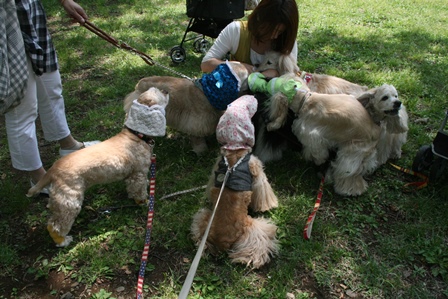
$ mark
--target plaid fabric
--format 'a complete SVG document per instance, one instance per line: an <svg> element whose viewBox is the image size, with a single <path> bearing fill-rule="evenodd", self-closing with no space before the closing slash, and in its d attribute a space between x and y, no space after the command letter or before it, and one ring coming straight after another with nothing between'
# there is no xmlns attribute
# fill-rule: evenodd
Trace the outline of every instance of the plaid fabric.
<svg viewBox="0 0 448 299"><path fill-rule="evenodd" d="M32 62L34 72L38 75L49 72L56 71L58 68L58 64L56 52L52 42L50 34L47 28L46 15L40 0L15 0L17 8L17 14L22 32L23 39L25 44L26 51Z"/></svg>
<svg viewBox="0 0 448 299"><path fill-rule="evenodd" d="M0 94L0 114L4 114L9 109L20 104L20 100L23 96L26 87L28 72L23 40L21 35L15 7L13 0L2 0L0 7Z"/></svg>

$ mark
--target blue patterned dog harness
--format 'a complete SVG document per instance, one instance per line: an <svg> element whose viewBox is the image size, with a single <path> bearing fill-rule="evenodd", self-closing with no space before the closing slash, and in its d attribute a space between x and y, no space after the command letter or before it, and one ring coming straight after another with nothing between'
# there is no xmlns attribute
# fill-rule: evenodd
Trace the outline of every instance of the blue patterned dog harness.
<svg viewBox="0 0 448 299"><path fill-rule="evenodd" d="M218 67L210 73L203 75L199 82L204 93L211 105L215 108L219 110L226 110L227 106L232 102L238 98L239 93L241 84L240 79L236 76L226 60L226 63L218 65Z"/></svg>

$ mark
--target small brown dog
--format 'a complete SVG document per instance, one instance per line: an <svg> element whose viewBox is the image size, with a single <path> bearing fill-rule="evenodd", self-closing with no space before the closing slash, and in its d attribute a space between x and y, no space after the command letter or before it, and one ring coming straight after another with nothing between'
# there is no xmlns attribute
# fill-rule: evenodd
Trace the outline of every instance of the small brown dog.
<svg viewBox="0 0 448 299"><path fill-rule="evenodd" d="M148 181L147 177L150 166L154 143L152 137L165 135L166 126L165 115L165 108L169 100L168 94L155 88L151 88L139 96L138 100L134 100L127 116L123 130L118 134L105 141L72 153L56 161L41 180L27 192L27 196L30 197L38 193L44 187L50 185L48 207L51 212L47 228L57 247L65 247L74 239L67 235L82 207L85 190L94 184L103 184L122 180L126 182L127 190L129 197L134 199L137 204L144 204L148 198Z"/></svg>
<svg viewBox="0 0 448 299"><path fill-rule="evenodd" d="M266 211L278 206L278 200L271 187L263 170L263 165L260 160L251 154L251 148L254 144L254 128L250 119L257 110L257 100L252 96L243 96L231 103L221 118L216 130L217 139L222 145L221 154L213 168L207 187L207 196L213 208L219 202L210 230L207 240L207 248L212 253L226 250L233 262L243 263L254 268L259 268L270 261L270 257L278 252L278 243L276 236L277 226L265 218L253 218L248 215L248 208L257 211ZM196 243L200 243L212 215L212 211L206 207L195 214L191 228L193 239ZM223 190L221 184L225 184ZM221 199L219 197L222 188Z"/></svg>
<svg viewBox="0 0 448 299"><path fill-rule="evenodd" d="M137 84L134 91L127 95L124 100L124 110L127 112L133 100L150 87L155 87L169 92L170 100L166 110L166 115L167 125L175 130L189 135L193 150L197 155L205 152L208 148L204 137L210 136L215 133L216 126L225 107L218 109L214 107L197 80L193 81L188 79L168 76L152 76L141 79ZM247 80L248 72L243 64L232 61L222 65L228 66L230 70L239 82L239 95L233 99L247 92ZM223 81L223 85L221 89L226 92L229 88L228 81ZM212 76L214 74L203 74Z"/></svg>

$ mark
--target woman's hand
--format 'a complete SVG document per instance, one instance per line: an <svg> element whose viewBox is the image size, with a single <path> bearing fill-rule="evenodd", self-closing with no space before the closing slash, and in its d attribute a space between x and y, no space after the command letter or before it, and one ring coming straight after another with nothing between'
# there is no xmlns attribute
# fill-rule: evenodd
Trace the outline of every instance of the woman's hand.
<svg viewBox="0 0 448 299"><path fill-rule="evenodd" d="M61 4L65 10L69 15L72 18L81 24L84 24L86 19L88 19L87 15L82 7L78 4L72 0L61 0Z"/></svg>

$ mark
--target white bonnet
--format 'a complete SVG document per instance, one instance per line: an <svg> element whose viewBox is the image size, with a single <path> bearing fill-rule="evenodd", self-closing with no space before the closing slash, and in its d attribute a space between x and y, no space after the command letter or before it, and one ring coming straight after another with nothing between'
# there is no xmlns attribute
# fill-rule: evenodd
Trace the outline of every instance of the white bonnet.
<svg viewBox="0 0 448 299"><path fill-rule="evenodd" d="M149 107L140 103L135 99L128 113L127 118L124 125L133 130L141 133L148 136L156 137L160 136L164 136L166 132L166 125L165 110L164 106L160 105L153 105Z"/></svg>

